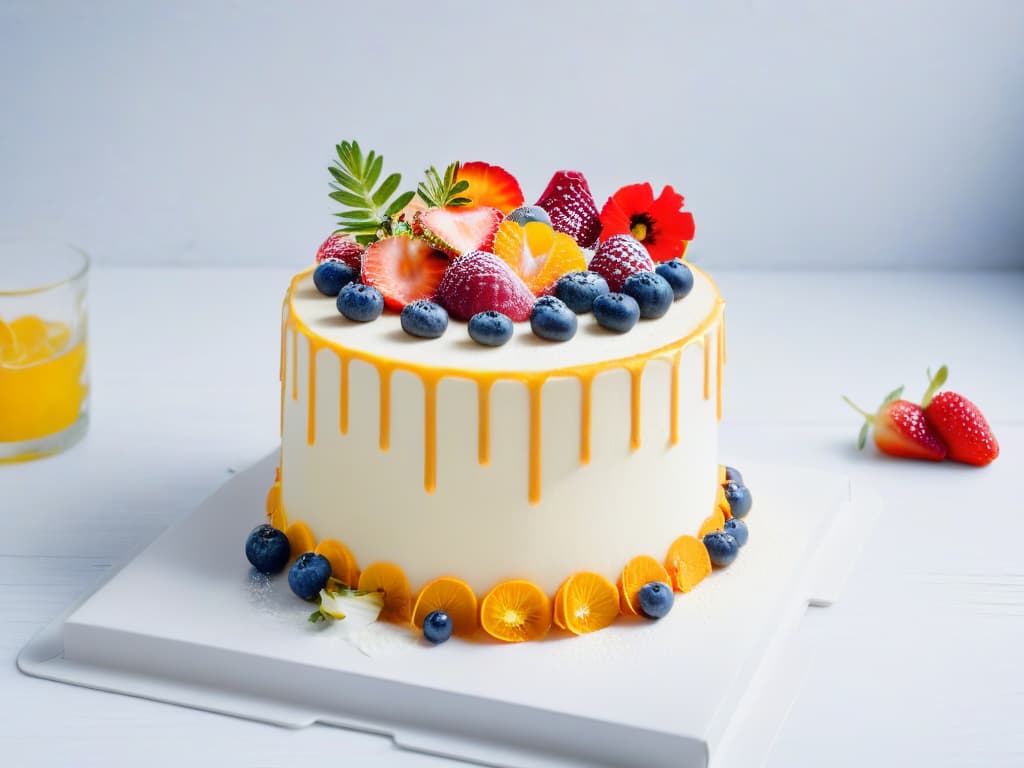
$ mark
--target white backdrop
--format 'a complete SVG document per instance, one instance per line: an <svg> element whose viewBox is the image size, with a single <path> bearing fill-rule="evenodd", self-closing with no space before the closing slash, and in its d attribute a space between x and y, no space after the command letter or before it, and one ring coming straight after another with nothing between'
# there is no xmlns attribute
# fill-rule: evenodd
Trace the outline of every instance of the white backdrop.
<svg viewBox="0 0 1024 768"><path fill-rule="evenodd" d="M531 202L557 167L586 172L600 204L617 186L641 180L677 185L697 217L693 257L713 266L1022 266L1024 258L1024 2L941 0L622 2L563 3L522 0L511 4L431 2L39 2L0 0L0 235L50 235L84 245L101 264L305 264L333 224L325 168L339 139L352 137L384 154L387 167L418 176L426 165L479 158L504 165L519 177Z"/></svg>

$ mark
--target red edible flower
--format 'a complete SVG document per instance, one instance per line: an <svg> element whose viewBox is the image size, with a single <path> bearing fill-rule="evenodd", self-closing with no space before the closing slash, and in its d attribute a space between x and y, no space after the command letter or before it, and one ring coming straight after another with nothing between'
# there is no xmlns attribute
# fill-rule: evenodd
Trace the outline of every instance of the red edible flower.
<svg viewBox="0 0 1024 768"><path fill-rule="evenodd" d="M601 240L606 240L613 235L628 234L642 242L655 262L662 262L682 257L695 231L693 216L689 211L683 211L684 199L669 186L664 187L660 196L655 200L651 185L645 182L626 186L618 190L605 204L600 215L602 227Z"/></svg>

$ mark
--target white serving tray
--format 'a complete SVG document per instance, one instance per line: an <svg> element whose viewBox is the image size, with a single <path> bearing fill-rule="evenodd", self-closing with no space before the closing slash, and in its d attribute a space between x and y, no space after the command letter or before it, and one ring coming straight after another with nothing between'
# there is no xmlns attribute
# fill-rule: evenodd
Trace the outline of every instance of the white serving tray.
<svg viewBox="0 0 1024 768"><path fill-rule="evenodd" d="M19 655L18 666L25 674L298 728L317 722L390 736L400 747L489 765L546 768L594 766L752 766L765 756L791 702L807 662L786 650L807 606L833 603L880 510L880 501L841 476L772 465L742 467L755 500L748 522L752 539L733 566L714 573L691 593L678 596L672 614L657 622L634 619L577 639L556 632L545 642L513 645L451 641L435 648L389 625L377 625L357 643L347 639L343 622L326 626L305 622L313 607L290 594L283 574L269 581L251 573L242 550L247 531L262 520L265 493L274 473L276 452L229 481L194 512L167 531L83 603L40 633Z"/></svg>

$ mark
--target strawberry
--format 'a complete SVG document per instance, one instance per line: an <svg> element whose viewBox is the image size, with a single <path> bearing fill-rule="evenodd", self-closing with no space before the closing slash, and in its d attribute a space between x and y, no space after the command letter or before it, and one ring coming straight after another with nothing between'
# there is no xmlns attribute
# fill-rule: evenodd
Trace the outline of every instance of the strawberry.
<svg viewBox="0 0 1024 768"><path fill-rule="evenodd" d="M615 235L601 243L590 262L588 269L601 275L607 282L612 292L621 292L625 279L638 272L654 270L654 263L644 245L630 235Z"/></svg>
<svg viewBox="0 0 1024 768"><path fill-rule="evenodd" d="M946 455L946 448L939 436L927 423L923 409L917 404L901 399L903 386L889 393L875 414L868 414L844 396L847 403L866 418L859 435L858 448L863 449L870 426L874 425L874 440L880 451L893 456L934 461L941 461Z"/></svg>
<svg viewBox="0 0 1024 768"><path fill-rule="evenodd" d="M316 263L319 264L330 259L341 261L358 271L361 266L361 259L365 248L347 235L336 233L331 235L321 244L316 255Z"/></svg>
<svg viewBox="0 0 1024 768"><path fill-rule="evenodd" d="M596 244L601 233L601 222L595 202L586 180L580 172L563 170L555 172L548 185L536 204L549 214L554 230L570 235L582 248L592 248Z"/></svg>
<svg viewBox="0 0 1024 768"><path fill-rule="evenodd" d="M978 466L986 466L999 456L999 445L988 423L976 405L960 394L948 391L935 394L945 381L948 374L947 366L942 366L933 378L929 373L930 383L922 401L925 417L928 423L947 445L949 458L955 461Z"/></svg>
<svg viewBox="0 0 1024 768"><path fill-rule="evenodd" d="M437 301L442 304L455 319L467 321L477 313L492 310L503 313L514 322L521 322L529 319L534 302L534 296L524 282L499 258L493 254L482 251L472 251L451 262L436 292Z"/></svg>
<svg viewBox="0 0 1024 768"><path fill-rule="evenodd" d="M495 234L503 218L502 212L496 208L483 206L469 208L435 207L416 214L414 221L414 231L429 241L437 248L454 257L475 250L486 250L492 247Z"/></svg>
<svg viewBox="0 0 1024 768"><path fill-rule="evenodd" d="M412 301L432 298L443 276L448 263L446 258L425 241L404 234L380 239L367 248L362 258L362 279L365 284L375 287L382 293L386 307L399 311Z"/></svg>

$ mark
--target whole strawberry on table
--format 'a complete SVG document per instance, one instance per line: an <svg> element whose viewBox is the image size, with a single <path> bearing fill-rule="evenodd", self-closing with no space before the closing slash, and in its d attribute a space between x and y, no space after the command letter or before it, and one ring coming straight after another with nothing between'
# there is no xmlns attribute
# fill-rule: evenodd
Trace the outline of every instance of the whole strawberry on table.
<svg viewBox="0 0 1024 768"><path fill-rule="evenodd" d="M998 442L987 421L977 406L961 394L949 391L938 392L948 378L948 368L944 365L933 375L928 371L929 384L919 404L902 399L903 386L889 393L875 413L866 412L844 395L842 399L865 418L858 440L858 448L863 449L869 432L873 425L875 444L882 452L896 457L938 461L946 459L977 466L986 466L999 456Z"/></svg>

